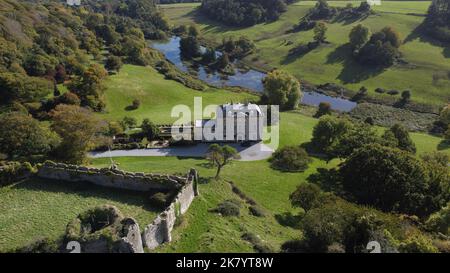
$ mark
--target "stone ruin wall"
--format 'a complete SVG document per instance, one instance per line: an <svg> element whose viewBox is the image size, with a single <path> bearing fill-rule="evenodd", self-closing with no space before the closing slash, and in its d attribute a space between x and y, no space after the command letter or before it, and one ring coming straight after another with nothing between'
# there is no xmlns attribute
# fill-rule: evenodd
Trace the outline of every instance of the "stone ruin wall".
<svg viewBox="0 0 450 273"><path fill-rule="evenodd" d="M164 211L160 213L152 223L146 226L143 232L143 240L144 244L147 248L152 249L163 243L169 242L172 240L171 235L171 231L173 230L177 217L185 213L194 199L198 194L197 186L198 174L195 169L191 169L189 176L193 183L186 183L178 193L172 202Z"/></svg>
<svg viewBox="0 0 450 273"><path fill-rule="evenodd" d="M139 226L136 224L130 236L141 238L138 243L134 240L122 238L125 244L129 244L129 249L133 252L139 253L143 252L143 246L149 249L154 249L161 244L171 241L171 232L178 217L186 212L194 199L198 194L197 186L198 178L198 172L192 168L186 177L171 175L136 173L118 170L91 168L60 163L46 162L39 169L37 176L41 178L76 182L81 181L88 182L99 186L129 190L144 192L151 190L178 190L178 193L169 206L154 219L151 224L147 225L142 233L137 236L135 231L139 231Z"/></svg>
<svg viewBox="0 0 450 273"><path fill-rule="evenodd" d="M113 170L106 168L99 169L66 164L61 163L45 162L39 169L37 176L43 178L67 181L83 181L92 183L96 185L113 188L123 189L143 192L153 190L172 190L180 188L186 183L188 178L179 176L159 174L147 174L140 172L128 172L120 170Z"/></svg>

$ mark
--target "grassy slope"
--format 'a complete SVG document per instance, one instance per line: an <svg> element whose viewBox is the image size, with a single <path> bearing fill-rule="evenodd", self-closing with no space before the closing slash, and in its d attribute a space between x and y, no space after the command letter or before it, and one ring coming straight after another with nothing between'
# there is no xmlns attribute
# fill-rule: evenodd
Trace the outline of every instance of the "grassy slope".
<svg viewBox="0 0 450 273"><path fill-rule="evenodd" d="M153 122L160 123L172 122L176 119L171 118L171 108L179 104L187 105L192 108L194 97L203 97L203 107L209 104L219 104L232 101L237 102L244 102L250 100L254 100L256 96L246 93L237 93L224 91L219 89L211 88L206 91L195 91L184 86L174 81L165 80L164 77L151 67L142 67L129 65L125 65L118 74L110 77L106 94L106 102L107 106L105 114L101 114L102 117L111 120L117 120L121 119L125 116L132 116L138 119L138 122L145 118L150 118ZM141 103L140 109L129 111L125 110L127 106L131 105L133 99L139 99Z"/></svg>
<svg viewBox="0 0 450 273"><path fill-rule="evenodd" d="M197 15L194 10L198 4L164 5L163 9L166 15L176 24L188 24L194 22L199 25L206 37L220 41L222 37L235 36L245 36L254 40L259 51L246 59L259 67L281 67L289 71L301 79L314 83L334 82L345 85L348 89L357 90L363 85L369 88L370 95L377 96L389 96L376 94L373 90L378 87L382 87L386 89L411 90L413 99L418 102L441 105L450 99L450 80L441 80L433 85L433 75L441 75L450 70L449 49L436 46L422 38L415 37L413 31L423 22L423 17L406 14L409 13L425 14L430 2L382 2L382 6L376 6L375 9L378 13L361 22L335 22L328 25L329 29L327 35L331 44L317 49L301 57L291 58L287 57L289 50L299 44L311 41L313 36L313 31L293 33L285 33L304 16L314 3L313 1L302 1L289 7L287 12L276 22L261 24L248 28L242 28L238 29L225 27ZM347 45L348 39L348 34L352 27L360 23L369 27L372 31L376 31L386 26L394 26L408 41L400 48L405 58L412 66L396 66L383 71L376 71L362 67L350 59L350 51ZM349 2L344 1L328 2L334 6L343 6ZM293 44L285 45L290 40ZM353 2L355 6L359 2Z"/></svg>
<svg viewBox="0 0 450 273"><path fill-rule="evenodd" d="M239 218L224 218L207 211L225 199L236 198L227 183L214 181L207 184L199 185L201 196L196 199L187 213L185 222L182 226L175 229L173 242L158 249L159 252L247 252L252 250L250 245L239 238L243 232L250 231L260 236L262 240L277 250L284 241L301 236L301 230L280 224L277 218L297 213L291 206L288 199L290 193L301 183L305 182L308 176L315 172L317 168L328 168L336 166L338 161L334 160L327 164L323 160L315 159L308 170L304 173L284 173L271 169L268 161L244 162L234 162L222 170L222 177L233 182L268 212L268 216L264 218L250 216L246 208L242 210ZM133 171L184 172L193 167L199 171L201 177L211 177L216 173L214 169L209 168L206 160L185 158L168 157L158 158L152 157L144 158L140 157L134 158L114 158L119 164L120 168ZM309 141L312 129L317 120L294 112L281 113L281 126L280 131L281 145L296 145ZM413 139L418 144L419 153L434 150L441 139L422 134L412 134ZM106 159L98 159L91 162L97 166L107 166L110 162ZM445 150L450 154L450 149Z"/></svg>
<svg viewBox="0 0 450 273"><path fill-rule="evenodd" d="M24 245L38 237L47 237L55 239L62 235L68 222L74 218L80 213L88 209L99 205L110 204L118 207L124 215L133 217L143 226L151 222L157 213L149 210L144 205L144 197L138 194L107 189L84 184L51 182L40 180L31 180L0 188L0 242L0 252Z"/></svg>

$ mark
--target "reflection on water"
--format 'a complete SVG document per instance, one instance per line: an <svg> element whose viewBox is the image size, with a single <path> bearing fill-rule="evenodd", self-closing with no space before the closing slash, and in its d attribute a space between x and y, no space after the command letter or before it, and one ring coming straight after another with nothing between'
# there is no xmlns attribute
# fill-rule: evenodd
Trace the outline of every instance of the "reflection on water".
<svg viewBox="0 0 450 273"><path fill-rule="evenodd" d="M262 80L266 74L252 69L247 69L243 67L236 67L234 75L225 75L216 71L212 71L203 65L197 64L193 65L192 63L183 61L181 56L179 47L180 37L174 36L166 41L160 41L152 43L152 47L162 52L168 60L178 67L182 72L187 72L208 83L217 87L230 86L238 86L250 89L255 91L262 92L263 88ZM302 100L304 104L317 106L321 102L328 102L333 109L346 112L352 110L357 104L348 100L329 96L315 92L304 92ZM219 51L216 55L220 55Z"/></svg>

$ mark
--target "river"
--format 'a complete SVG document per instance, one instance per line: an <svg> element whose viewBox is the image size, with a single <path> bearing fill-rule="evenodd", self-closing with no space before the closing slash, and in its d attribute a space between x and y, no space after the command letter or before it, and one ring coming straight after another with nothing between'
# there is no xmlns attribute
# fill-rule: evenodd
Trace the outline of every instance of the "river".
<svg viewBox="0 0 450 273"><path fill-rule="evenodd" d="M180 37L174 36L169 39L164 41L158 41L151 44L152 47L162 52L168 60L178 67L182 71L190 73L194 76L214 86L220 87L227 86L238 86L259 92L263 91L262 79L266 76L266 73L251 69L244 68L237 64L236 66L234 75L225 75L215 71L211 71L201 64L194 64L182 60L179 44L180 42ZM332 109L344 112L351 111L357 104L347 99L325 95L314 91L304 91L303 96L301 101L303 104L316 106L323 102L328 102L331 106ZM220 55L220 52L215 53Z"/></svg>

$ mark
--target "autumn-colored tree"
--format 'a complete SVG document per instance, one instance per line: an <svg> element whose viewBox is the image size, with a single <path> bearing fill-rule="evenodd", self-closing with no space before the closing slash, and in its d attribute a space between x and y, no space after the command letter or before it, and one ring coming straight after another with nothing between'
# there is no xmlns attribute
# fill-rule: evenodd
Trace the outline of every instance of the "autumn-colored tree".
<svg viewBox="0 0 450 273"><path fill-rule="evenodd" d="M72 82L69 86L69 90L78 95L81 100L81 106L88 106L95 111L101 111L104 107L103 96L106 88L104 84L104 80L108 74L106 70L101 66L97 64L92 64L85 70L81 77L79 77Z"/></svg>
<svg viewBox="0 0 450 273"><path fill-rule="evenodd" d="M59 137L47 127L43 125L38 121L26 114L18 112L9 112L11 113L4 114L0 116L0 122L1 126L0 135L0 152L5 154L12 158L19 156L20 157L25 157L35 155L45 155L53 149L59 144Z"/></svg>
<svg viewBox="0 0 450 273"><path fill-rule="evenodd" d="M51 126L53 130L59 134L62 139L61 145L59 146L58 155L61 159L68 162L79 163L83 161L88 150L94 146L97 136L105 129L105 124L100 120L89 110L78 106L71 105L59 104L51 113L53 121Z"/></svg>

